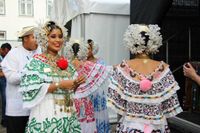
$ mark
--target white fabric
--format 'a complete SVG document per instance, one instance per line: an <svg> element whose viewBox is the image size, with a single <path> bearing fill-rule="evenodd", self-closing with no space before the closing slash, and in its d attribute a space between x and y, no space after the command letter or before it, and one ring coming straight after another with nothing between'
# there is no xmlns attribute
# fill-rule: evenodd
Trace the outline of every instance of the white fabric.
<svg viewBox="0 0 200 133"><path fill-rule="evenodd" d="M87 14L91 13L110 14L114 14L129 15L130 5L130 0L54 0L54 2L52 20L56 20L60 22L62 22L66 21L67 22L77 16L81 14L87 13ZM63 24L65 23L61 23Z"/></svg>
<svg viewBox="0 0 200 133"><path fill-rule="evenodd" d="M67 15L68 17L69 8L67 2L67 0L54 0L53 7L52 6L52 11L51 20L55 21L56 22L61 25L65 25L68 19Z"/></svg>
<svg viewBox="0 0 200 133"><path fill-rule="evenodd" d="M83 121L85 122L80 122L82 133L97 133L96 125L96 121L91 122Z"/></svg>
<svg viewBox="0 0 200 133"><path fill-rule="evenodd" d="M39 104L35 106L31 109L31 113L29 119L29 122L31 122L30 120L33 120L31 119L36 118L37 122L38 122L42 123L47 117L48 119L49 120L53 120L51 119L56 117L58 119L65 117L66 117L67 113L63 111L64 112L60 112L60 106L56 104L54 104L55 102L55 97L54 99L55 95L54 97L51 93L49 93L44 96L46 97L43 97L43 99ZM64 99L63 95L58 95L59 99ZM57 112L56 114L54 113Z"/></svg>
<svg viewBox="0 0 200 133"><path fill-rule="evenodd" d="M123 35L125 31L129 24L129 16L127 15L118 15L98 14L83 14L78 16L72 20L72 25L71 38L77 38L92 39L99 44L99 51L96 56L103 58L108 65L112 65L120 63L123 59L128 59L129 57L129 52L125 48L123 45Z"/></svg>
<svg viewBox="0 0 200 133"><path fill-rule="evenodd" d="M38 47L38 49L34 51L30 51L26 50L23 46L19 46L19 47L13 49L6 55L1 64L2 65L2 69L4 73L7 80L6 93L6 115L9 116L28 116L29 114L29 110L25 109L23 109L22 104L23 104L22 100L22 96L20 92L18 91L20 82L21 74L26 63L31 59L34 54L39 53L40 53L40 49Z"/></svg>
<svg viewBox="0 0 200 133"><path fill-rule="evenodd" d="M123 45L123 35L129 24L130 4L130 0L54 0L53 12L51 18L61 24L65 25L68 21L72 19L72 26L71 37L74 39L78 39L82 38L87 40L88 38L92 39L99 44L99 52L97 55L105 60L107 64L111 65L121 63L122 59L129 58L129 54L128 50L126 51Z"/></svg>
<svg viewBox="0 0 200 133"><path fill-rule="evenodd" d="M55 104L55 99L59 99L61 100L65 99L64 95L60 94L56 95L57 94L48 93L38 105L34 106L31 110L27 127L27 132L25 133L36 133L36 130L37 125L35 124L41 125L38 127L38 131L37 133L39 133L42 131L46 133L64 133L64 130L70 131L65 133L74 133L70 130L77 130L72 127L78 127L79 123L77 119L75 119L76 117L74 113L70 112L69 113L64 111L65 106L61 105ZM59 131L57 130L60 128L61 128ZM82 133L82 129L81 128L81 133ZM76 132L79 133L79 131ZM62 109L63 111L60 110Z"/></svg>
<svg viewBox="0 0 200 133"><path fill-rule="evenodd" d="M141 131L142 132L147 133L151 133L153 129L154 130L161 130L161 133L165 133L166 129L165 131L165 126L169 125L167 124L167 120L165 119L163 124L159 124L155 125L157 124L152 125L154 124L149 124L137 121L137 122L130 121L125 119L125 121L124 119L121 123L121 127L123 127L123 131L122 129L118 130L121 132L126 132L128 128L129 130L133 129L136 129ZM148 126L149 128L149 132L145 132L145 126Z"/></svg>

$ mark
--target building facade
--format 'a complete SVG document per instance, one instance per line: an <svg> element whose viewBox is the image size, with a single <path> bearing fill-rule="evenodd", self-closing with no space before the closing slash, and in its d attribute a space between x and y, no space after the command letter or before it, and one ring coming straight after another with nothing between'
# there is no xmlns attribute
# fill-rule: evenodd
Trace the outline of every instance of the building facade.
<svg viewBox="0 0 200 133"><path fill-rule="evenodd" d="M53 0L0 0L0 45L4 42L10 42L12 46L13 44L14 46L18 45L20 43L18 40L17 36L17 32L21 30L23 27L28 26L36 25L39 22L44 22L49 19L50 15L51 15L52 7Z"/></svg>

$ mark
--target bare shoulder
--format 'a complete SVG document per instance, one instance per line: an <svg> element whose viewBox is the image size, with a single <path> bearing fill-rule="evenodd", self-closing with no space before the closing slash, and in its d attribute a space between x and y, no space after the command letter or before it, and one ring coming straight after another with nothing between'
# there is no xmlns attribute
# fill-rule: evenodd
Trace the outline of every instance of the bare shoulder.
<svg viewBox="0 0 200 133"><path fill-rule="evenodd" d="M169 67L169 65L163 61L151 60L153 62L151 63L157 65L161 64L165 67Z"/></svg>
<svg viewBox="0 0 200 133"><path fill-rule="evenodd" d="M142 72L153 71L157 68L162 65L163 67L164 65L164 69L168 68L169 66L169 65L162 61L153 60L151 59L134 59L125 61L127 64L127 65L131 67L132 69L141 71Z"/></svg>

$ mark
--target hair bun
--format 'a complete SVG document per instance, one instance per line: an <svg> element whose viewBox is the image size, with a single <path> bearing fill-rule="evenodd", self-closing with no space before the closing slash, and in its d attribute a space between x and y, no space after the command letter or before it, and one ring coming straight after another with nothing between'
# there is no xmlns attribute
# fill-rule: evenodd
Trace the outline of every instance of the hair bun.
<svg viewBox="0 0 200 133"><path fill-rule="evenodd" d="M132 54L139 54L144 53L149 54L153 54L157 52L158 52L158 48L162 45L162 36L160 32L160 28L159 26L155 24L156 25L151 24L147 25L136 24L133 24L129 25L125 33L124 34L124 45L129 49Z"/></svg>
<svg viewBox="0 0 200 133"><path fill-rule="evenodd" d="M57 24L53 21L49 21L47 22L46 22L45 26L48 27L52 27L50 26L55 25Z"/></svg>

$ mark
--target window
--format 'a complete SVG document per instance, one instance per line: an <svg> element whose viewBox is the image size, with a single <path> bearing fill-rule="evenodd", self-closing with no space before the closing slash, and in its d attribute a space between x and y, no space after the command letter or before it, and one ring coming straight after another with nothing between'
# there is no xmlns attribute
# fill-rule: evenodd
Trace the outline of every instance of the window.
<svg viewBox="0 0 200 133"><path fill-rule="evenodd" d="M0 0L0 15L4 15L5 13L5 0Z"/></svg>
<svg viewBox="0 0 200 133"><path fill-rule="evenodd" d="M6 31L0 31L0 40L6 40Z"/></svg>
<svg viewBox="0 0 200 133"><path fill-rule="evenodd" d="M19 0L19 15L22 16L33 16L33 0Z"/></svg>
<svg viewBox="0 0 200 133"><path fill-rule="evenodd" d="M47 0L47 9L46 7L47 11L47 17L50 17L52 13L52 10L53 0Z"/></svg>

